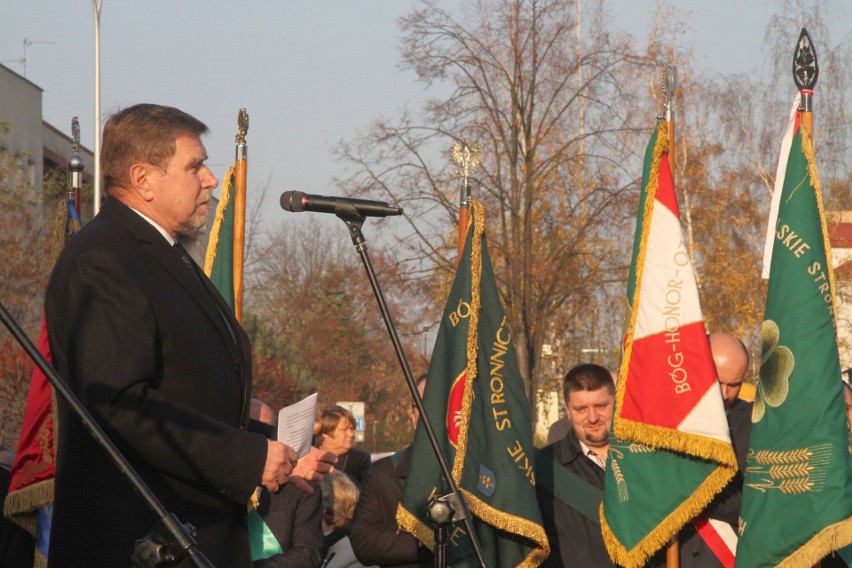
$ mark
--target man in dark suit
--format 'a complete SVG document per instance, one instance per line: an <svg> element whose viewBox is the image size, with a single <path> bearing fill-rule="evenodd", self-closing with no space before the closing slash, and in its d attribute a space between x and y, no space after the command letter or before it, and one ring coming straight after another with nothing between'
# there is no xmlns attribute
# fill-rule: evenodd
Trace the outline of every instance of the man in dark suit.
<svg viewBox="0 0 852 568"><path fill-rule="evenodd" d="M698 568L718 568L732 565L736 546L743 482L747 464L747 456L751 425L752 404L739 398L740 390L749 366L749 355L747 349L739 339L728 334L714 333L709 336L711 350L721 390L732 442L737 457L738 473L697 519L685 527L681 534L680 556L682 565Z"/></svg>
<svg viewBox="0 0 852 568"><path fill-rule="evenodd" d="M368 472L356 507L350 530L350 538L355 555L363 565L373 565L385 568L413 568L433 565L432 552L425 547L410 533L401 531L395 517L411 465L411 445L398 452L375 462ZM408 414L415 429L419 416L419 412L413 402ZM416 381L421 398L425 390L427 375L423 373Z"/></svg>
<svg viewBox="0 0 852 568"><path fill-rule="evenodd" d="M554 475L555 485L570 481L575 485L567 494L581 491L595 495L595 500L601 500L614 406L614 383L610 371L596 364L580 364L569 370L563 381L563 395L566 411L566 419L570 425L569 433L560 440L543 448L537 456L537 468L546 460L556 468L564 468L569 478L561 479ZM549 486L537 483L537 496L544 526L551 548L551 554L547 561L546 566L574 566L586 568L613 566L605 547L599 520L595 519L597 510L586 511L560 496L565 487Z"/></svg>
<svg viewBox="0 0 852 568"><path fill-rule="evenodd" d="M35 539L29 532L4 516L0 513L0 559L4 568L32 568L34 560ZM5 446L0 445L0 510L5 503L11 478L11 470L14 459L14 452Z"/></svg>
<svg viewBox="0 0 852 568"><path fill-rule="evenodd" d="M216 566L245 567L251 566L246 525L246 501L259 483L274 492L287 481L297 461L293 450L248 430L248 407L251 396L251 357L249 340L212 284L175 244L178 233L203 226L208 214L210 194L219 182L205 164L207 153L200 139L207 126L176 108L137 104L111 116L104 127L101 162L108 197L99 213L64 248L49 281L44 304L51 350L57 370L168 510L196 528L199 548ZM64 402L60 399L55 506L49 556L51 567L128 567L135 540L146 536L158 521Z"/></svg>

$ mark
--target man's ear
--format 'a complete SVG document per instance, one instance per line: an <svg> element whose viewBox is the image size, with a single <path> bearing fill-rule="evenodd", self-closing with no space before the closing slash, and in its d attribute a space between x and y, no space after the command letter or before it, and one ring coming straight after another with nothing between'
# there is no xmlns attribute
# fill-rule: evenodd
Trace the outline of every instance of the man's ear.
<svg viewBox="0 0 852 568"><path fill-rule="evenodd" d="M131 186L131 190L135 192L140 198L147 202L153 201L154 195L152 177L155 169L150 164L138 163L130 167L129 174L129 178Z"/></svg>

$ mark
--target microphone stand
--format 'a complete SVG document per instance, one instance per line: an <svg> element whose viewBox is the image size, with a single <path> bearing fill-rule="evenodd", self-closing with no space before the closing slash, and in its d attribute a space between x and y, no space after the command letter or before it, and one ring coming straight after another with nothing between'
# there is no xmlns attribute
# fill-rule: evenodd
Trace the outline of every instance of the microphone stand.
<svg viewBox="0 0 852 568"><path fill-rule="evenodd" d="M450 488L450 494L437 498L430 504L427 512L434 526L436 535L435 568L444 568L446 564L446 526L460 520L464 522L480 567L488 568L477 536L475 532L469 510L445 460L432 425L425 408L400 340L369 256L365 239L361 229L365 219L351 203L340 203L335 206L334 214L346 224L353 243L361 259L366 271L408 386L442 473Z"/></svg>
<svg viewBox="0 0 852 568"><path fill-rule="evenodd" d="M196 568L214 568L212 563L200 551L190 531L195 531L192 527L181 523L175 515L166 510L153 493L113 443L61 377L39 351L2 303L0 303L0 319L13 336L48 379L55 390L69 405L80 418L95 440L107 453L121 473L128 479L160 520L150 535L143 539L137 541L132 559L134 567L151 568L171 565L186 555Z"/></svg>

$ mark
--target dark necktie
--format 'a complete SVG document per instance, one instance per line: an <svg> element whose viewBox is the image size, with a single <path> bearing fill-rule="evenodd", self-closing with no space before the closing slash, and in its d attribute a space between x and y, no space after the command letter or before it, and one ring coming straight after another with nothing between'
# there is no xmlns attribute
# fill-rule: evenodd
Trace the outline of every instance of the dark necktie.
<svg viewBox="0 0 852 568"><path fill-rule="evenodd" d="M195 262L190 256L188 252L177 240L173 245L179 254L181 259L187 268L192 271L196 280L206 296L210 299L217 311L232 340L236 344L236 338L232 327L217 303L207 290L203 283L201 275Z"/></svg>
<svg viewBox="0 0 852 568"><path fill-rule="evenodd" d="M186 250L178 240L173 245L179 254L181 259L188 269L191 270L197 280L201 283L200 275L197 270L197 266L194 261Z"/></svg>

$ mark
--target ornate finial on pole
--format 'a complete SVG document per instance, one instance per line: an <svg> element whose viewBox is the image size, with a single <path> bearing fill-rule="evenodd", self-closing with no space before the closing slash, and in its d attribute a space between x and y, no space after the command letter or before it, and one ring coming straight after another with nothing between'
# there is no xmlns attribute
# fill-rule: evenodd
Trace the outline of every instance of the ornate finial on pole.
<svg viewBox="0 0 852 568"><path fill-rule="evenodd" d="M672 176L675 176L675 113L674 108L677 83L677 70L676 66L670 65L665 65L663 69L662 78L662 82L664 101L664 114L661 118L667 123L668 146L668 158Z"/></svg>
<svg viewBox="0 0 852 568"><path fill-rule="evenodd" d="M471 144L469 138L464 138L462 142L456 142L453 146L451 154L452 161L457 165L456 173L462 176L462 180L463 184L460 202L460 207L468 207L470 200L470 192L469 177L476 172L475 168L479 164L481 156L481 149L479 144Z"/></svg>
<svg viewBox="0 0 852 568"><path fill-rule="evenodd" d="M82 182L82 175L85 165L83 160L79 154L80 148L80 133L79 120L77 116L72 118L71 126L71 142L73 154L68 160L68 166L71 173L70 181L68 191L68 199L73 200L77 211L79 211L81 204Z"/></svg>
<svg viewBox="0 0 852 568"><path fill-rule="evenodd" d="M72 150L75 155L79 154L80 142L80 133L79 120L77 116L74 116L71 123L72 141Z"/></svg>
<svg viewBox="0 0 852 568"><path fill-rule="evenodd" d="M666 65L663 70L663 93L665 100L665 120L671 123L674 119L674 102L677 83L677 66Z"/></svg>
<svg viewBox="0 0 852 568"><path fill-rule="evenodd" d="M797 41L793 59L793 71L794 81L801 93L801 98L800 111L805 112L812 112L812 100L813 90L817 81L819 70L816 53L811 39L806 28L802 28L800 35Z"/></svg>
<svg viewBox="0 0 852 568"><path fill-rule="evenodd" d="M236 145L246 145L246 137L249 127L249 116L245 108L241 108L238 113L237 122L238 128L238 132L235 138Z"/></svg>
<svg viewBox="0 0 852 568"><path fill-rule="evenodd" d="M799 113L801 125L813 135L813 114L812 110L813 90L816 84L819 72L816 52L811 39L806 29L802 28L794 53L793 62L793 79L800 92L800 98Z"/></svg>
<svg viewBox="0 0 852 568"><path fill-rule="evenodd" d="M479 143L471 144L469 138L464 138L461 142L457 142L452 146L451 159L456 165L456 173L462 176L462 186L460 194L458 250L458 259L460 262L462 255L470 218L470 190L469 177L475 172L475 168L480 163L481 149Z"/></svg>

